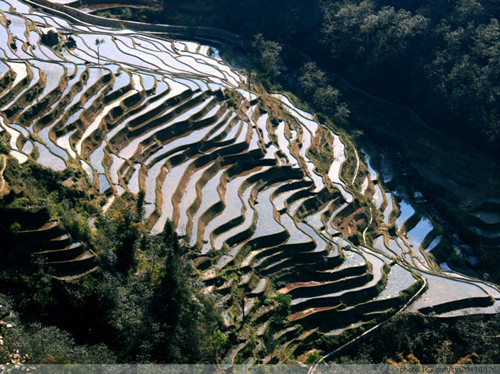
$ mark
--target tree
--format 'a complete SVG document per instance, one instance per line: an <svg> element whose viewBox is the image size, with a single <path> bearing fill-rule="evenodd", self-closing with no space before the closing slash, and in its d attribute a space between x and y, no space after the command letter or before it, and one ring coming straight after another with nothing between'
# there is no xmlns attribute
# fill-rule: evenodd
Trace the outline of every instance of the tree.
<svg viewBox="0 0 500 374"><path fill-rule="evenodd" d="M98 63L99 67L101 65L100 62L100 46L106 42L104 41L106 40L97 38L95 41L95 45L97 49L97 53Z"/></svg>
<svg viewBox="0 0 500 374"><path fill-rule="evenodd" d="M58 33L51 29L46 33L42 33L41 37L41 41L42 43L51 47L59 43L59 37Z"/></svg>
<svg viewBox="0 0 500 374"><path fill-rule="evenodd" d="M135 220L138 223L142 222L142 220L144 216L144 206L145 196L145 192L144 190L140 190L138 194L137 201L136 205Z"/></svg>
<svg viewBox="0 0 500 374"><path fill-rule="evenodd" d="M314 62L307 62L302 66L299 81L306 95L312 96L312 100L318 109L327 113L336 113L336 117L335 119L342 123L346 122L349 112L345 103L339 103L340 99L340 94L339 90L334 88L329 84L327 76L325 72L318 68Z"/></svg>
<svg viewBox="0 0 500 374"><path fill-rule="evenodd" d="M351 112L350 111L346 103L342 102L343 103L340 103L336 106L335 111L333 118L336 123L340 125L346 125L348 122L349 117Z"/></svg>
<svg viewBox="0 0 500 374"><path fill-rule="evenodd" d="M220 330L215 330L212 336L213 343L215 347L216 360L217 364L220 360L220 356L224 351L228 340L227 336L223 334Z"/></svg>
<svg viewBox="0 0 500 374"><path fill-rule="evenodd" d="M212 335L218 328L218 315L210 301L200 293L202 285L192 274L193 270L188 260L184 257L175 232L171 223L166 222L164 233L159 236L166 255L149 309L148 315L151 319L151 325L149 331L151 350L151 361L159 363L191 363L205 360L214 361L215 351L218 346L213 342ZM205 341L210 344L192 344L199 341Z"/></svg>
<svg viewBox="0 0 500 374"><path fill-rule="evenodd" d="M21 224L18 222L14 222L9 228L11 232L15 235L17 235L21 229Z"/></svg>
<svg viewBox="0 0 500 374"><path fill-rule="evenodd" d="M273 309L274 313L271 319L276 323L281 323L289 317L291 310L291 299L292 301L291 295L287 294L277 293L275 299L277 303L276 307Z"/></svg>
<svg viewBox="0 0 500 374"><path fill-rule="evenodd" d="M234 287L231 293L233 298L233 302L236 306L237 304L241 310L242 315L242 319L241 323L240 328L243 328L245 324L245 307L246 301L245 292L242 288L238 288Z"/></svg>
<svg viewBox="0 0 500 374"><path fill-rule="evenodd" d="M92 346L77 345L74 340L68 333L53 326L48 327L38 323L28 324L21 320L7 296L0 294L0 312L1 316L0 341L0 364L42 364L58 364L79 363L83 364L114 363L115 359L113 355L103 344Z"/></svg>
<svg viewBox="0 0 500 374"><path fill-rule="evenodd" d="M318 87L322 87L329 83L325 73L320 69L317 66L315 62L307 62L302 66L301 70L301 74L299 77L299 81L303 89L306 94L314 94L314 92Z"/></svg>
<svg viewBox="0 0 500 374"><path fill-rule="evenodd" d="M130 207L123 207L119 210L112 209L103 217L98 222L99 229L95 243L96 247L101 249L100 266L112 272L117 271L124 275L136 271L138 264L137 256L136 254L142 238L146 235L144 228L141 223L136 221L137 207L128 206Z"/></svg>
<svg viewBox="0 0 500 374"><path fill-rule="evenodd" d="M72 35L70 35L66 40L64 47L67 49L72 49L76 48L76 42Z"/></svg>
<svg viewBox="0 0 500 374"><path fill-rule="evenodd" d="M428 19L421 15L415 15L404 9L395 10L394 7L384 6L379 10L376 9L376 2L369 0L365 0L357 4L351 1L333 4L328 2L323 7L324 19L323 34L331 49L334 58L345 59L351 63L355 62L368 65L378 65L394 58L400 58L405 51L410 50L413 43L428 27Z"/></svg>
<svg viewBox="0 0 500 374"><path fill-rule="evenodd" d="M315 105L321 110L325 112L329 112L333 111L334 106L338 101L340 94L339 89L334 89L331 85L327 85L323 87L318 87L315 92L313 98Z"/></svg>
<svg viewBox="0 0 500 374"><path fill-rule="evenodd" d="M322 358L321 354L318 353L320 352L314 351L310 353L309 353L305 361L305 364L310 365L316 364L319 363Z"/></svg>
<svg viewBox="0 0 500 374"><path fill-rule="evenodd" d="M277 77L280 73L283 62L281 57L282 47L279 43L270 40L266 40L261 34L254 35L254 40L252 46L258 51L260 59L261 64L264 71L272 77Z"/></svg>
<svg viewBox="0 0 500 374"><path fill-rule="evenodd" d="M4 140L0 138L0 154L9 154L10 150L10 146L6 143L5 142Z"/></svg>

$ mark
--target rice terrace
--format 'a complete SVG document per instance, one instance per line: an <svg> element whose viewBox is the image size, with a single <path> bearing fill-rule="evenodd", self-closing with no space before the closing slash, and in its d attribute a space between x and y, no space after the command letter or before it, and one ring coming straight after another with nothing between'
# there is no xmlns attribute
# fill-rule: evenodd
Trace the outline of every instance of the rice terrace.
<svg viewBox="0 0 500 374"><path fill-rule="evenodd" d="M94 13L128 5L94 1L0 0L0 218L2 275L0 293L10 295L9 312L17 322L12 329L37 322L69 331L73 343L88 346L106 343L115 362L126 362L131 350L135 355L130 362L161 362L162 350L121 342L117 331L149 335L144 320L161 317L146 317L153 304L171 308L177 296L156 297L169 289L168 276L183 273L198 304L215 312L209 333L215 358L202 357L200 361L227 364L305 363L334 360L407 312L446 323L467 317L492 318L500 312L500 291L493 275L482 277L480 249L497 261L500 241L500 180L497 165L480 155L476 162L471 149L453 144L455 171L441 157L425 160L426 156L448 150L427 140L432 129L418 130L407 150L413 156L418 146L424 156L411 164L428 187L444 195L433 205L425 195L407 186L394 158L381 153L377 145L356 141L346 128L303 104L294 95L262 83L238 53L242 40L236 34L213 27L184 27L104 18ZM384 133L366 118L385 111L410 122L408 113L377 101L338 78L353 120ZM115 287L150 283L152 292L137 287L113 298L113 310L123 308L131 295L148 297L146 301L129 301L141 312L130 312L123 327L81 310L105 307L106 291L94 291L116 278ZM23 363L79 363L70 353L33 353L12 338L10 347L32 353ZM440 215L455 216L462 196L473 196L475 204L456 225ZM492 174L471 177L469 185L450 173L473 173L474 162ZM167 268L175 255L185 270ZM131 11L152 6L146 2L136 2ZM167 250L154 240L170 237ZM11 353L3 352L2 363L13 362ZM165 326L164 336L176 336ZM93 320L88 328L78 321ZM11 329L2 331L7 342Z"/></svg>

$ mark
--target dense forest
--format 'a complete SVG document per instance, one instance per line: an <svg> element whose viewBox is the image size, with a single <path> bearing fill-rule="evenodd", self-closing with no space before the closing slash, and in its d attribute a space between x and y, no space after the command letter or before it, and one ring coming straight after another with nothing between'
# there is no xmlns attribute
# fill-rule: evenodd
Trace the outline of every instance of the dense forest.
<svg viewBox="0 0 500 374"><path fill-rule="evenodd" d="M417 314L406 313L396 317L358 345L351 347L339 355L336 362L345 363L378 363L385 362L397 366L407 364L416 365L425 364L490 364L497 363L500 358L500 353L498 349L498 338L493 331L497 331L500 327L500 321L499 317L470 316L466 319L462 318L443 320L436 318L430 318Z"/></svg>
<svg viewBox="0 0 500 374"><path fill-rule="evenodd" d="M41 167L35 163L20 165L11 158L4 174L12 190L0 199L1 214L0 229L3 241L0 262L0 312L3 330L1 334L0 363L112 363L116 362L171 363L215 362L226 343L225 337L220 333L221 321L216 309L217 300L200 292L203 285L194 274L186 255L168 221L163 235L150 236L142 222L143 193L136 199L130 194L115 202L114 207L105 214L98 213L101 200L80 170L71 167L63 172L55 172ZM46 214L61 221L70 235L84 241L99 254L99 267L97 271L69 282L51 277L49 265L35 255L16 259L13 255L21 253L13 225L5 227L6 217L14 215L20 210L31 216ZM96 219L94 228L90 229L89 220L92 216ZM206 343L193 345L191 341L203 341ZM69 181L74 183L68 188Z"/></svg>
<svg viewBox="0 0 500 374"><path fill-rule="evenodd" d="M355 85L374 95L411 107L430 125L486 152L498 161L500 129L500 30L499 26L500 4L492 0L398 1L387 0L303 1L198 1L188 2L172 0L164 2L163 14L153 14L158 22L196 26L214 26L232 31L252 42L257 34L274 43L268 47L278 53L286 66L299 68L304 64L304 52L324 70L339 73ZM267 58L269 69L273 71L273 59Z"/></svg>

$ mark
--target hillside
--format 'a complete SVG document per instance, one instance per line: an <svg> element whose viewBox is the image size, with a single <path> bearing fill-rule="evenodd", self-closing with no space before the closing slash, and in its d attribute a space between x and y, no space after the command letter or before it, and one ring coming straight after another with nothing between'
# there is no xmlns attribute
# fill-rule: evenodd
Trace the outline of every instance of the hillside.
<svg viewBox="0 0 500 374"><path fill-rule="evenodd" d="M90 16L58 5L46 9L47 2L0 0L0 135L2 139L1 230L10 239L1 245L3 265L20 264L32 255L43 257L51 277L74 286L98 273L104 256L110 256L112 241L95 246L100 219L109 215L124 225L122 241L145 250L170 227L175 230L198 279L202 281L202 293L217 298L222 334L229 342L221 356L222 363L290 363L318 348L325 356L406 310L445 319L471 314L484 315L497 314L500 303L500 291L495 284L458 273L450 269L479 262L468 245L449 233L436 212L430 212L415 194L398 185L393 164L369 147L359 148L346 132L327 118L304 110L293 95L267 91L257 78L248 83L248 72L235 67L221 57L230 46L220 41L236 36L216 29L185 30L169 26L122 23L101 19L92 24ZM471 230L482 230L483 245L493 251L498 245L498 200L488 199L475 214L477 220ZM64 222L62 212L43 205L50 200L60 208L66 199L76 206L87 198L84 233ZM42 188L58 191L58 197L35 196L25 195L19 179L23 173L39 179L61 178ZM125 201L135 201L139 207L131 220L117 209ZM429 162L418 170L432 175L440 166ZM124 273L140 274L144 268L126 263ZM172 302L154 304L165 308L154 313L169 315ZM390 108L386 111L398 118L407 118ZM366 112L353 107L357 120ZM209 38L210 45L189 39ZM117 261L133 252L128 246ZM165 279L158 287L170 287ZM375 116L380 107L370 107ZM418 140L427 146L424 135ZM167 37L166 32L182 36Z"/></svg>
<svg viewBox="0 0 500 374"><path fill-rule="evenodd" d="M487 154L499 164L498 134L499 130L498 66L500 35L499 30L500 8L498 2L486 0L463 1L407 0L403 1L385 0L331 0L293 1L277 0L272 2L255 0L249 6L247 1L229 0L188 2L175 0L163 1L163 13L145 11L142 16L154 22L162 22L180 25L220 27L244 36L248 40L260 33L284 46L286 66L301 65L300 52L308 54L324 69L341 74L352 83L374 95L412 108L431 126ZM113 13L119 17L128 17L118 9Z"/></svg>

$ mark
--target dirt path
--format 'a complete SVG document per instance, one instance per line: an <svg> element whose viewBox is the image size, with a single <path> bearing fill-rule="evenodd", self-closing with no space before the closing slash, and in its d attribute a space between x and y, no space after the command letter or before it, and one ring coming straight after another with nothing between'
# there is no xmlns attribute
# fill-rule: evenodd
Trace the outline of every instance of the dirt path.
<svg viewBox="0 0 500 374"><path fill-rule="evenodd" d="M370 208L370 220L367 226L364 230L362 234L363 238L364 245L366 245L366 233L370 226L373 220L373 215L371 207Z"/></svg>
<svg viewBox="0 0 500 374"><path fill-rule="evenodd" d="M355 153L356 159L356 163L357 161L356 167L351 183L351 185L353 185L357 177L358 171L359 171L360 161L358 154L358 153L355 147L353 147Z"/></svg>
<svg viewBox="0 0 500 374"><path fill-rule="evenodd" d="M7 163L7 159L6 155L1 155L3 164L2 168L0 172L1 183L0 188L0 193L1 195L4 191L6 182L3 176Z"/></svg>
<svg viewBox="0 0 500 374"><path fill-rule="evenodd" d="M149 8L153 10L155 10L156 9L146 5L142 5L122 4L116 3L114 4L99 4L85 5L78 8L80 10L86 12L91 13L99 11L104 10L115 8L127 8L144 9Z"/></svg>
<svg viewBox="0 0 500 374"><path fill-rule="evenodd" d="M336 353L357 342L374 332L374 331L388 322L394 317L399 314L403 312L411 303L425 291L427 286L427 281L425 277L422 277L424 282L421 288L414 294L410 300L393 315L355 338L349 341L340 347L322 357L317 363L308 370L308 374L314 374L319 364L327 362L328 359L334 357Z"/></svg>

